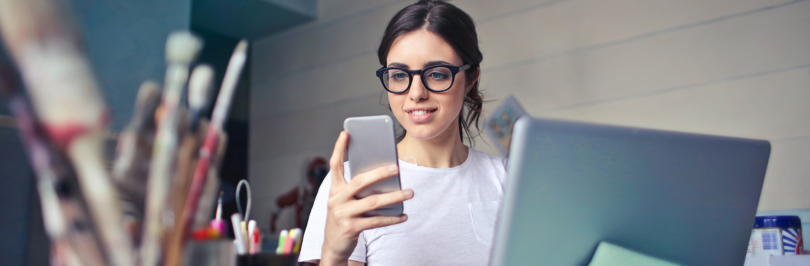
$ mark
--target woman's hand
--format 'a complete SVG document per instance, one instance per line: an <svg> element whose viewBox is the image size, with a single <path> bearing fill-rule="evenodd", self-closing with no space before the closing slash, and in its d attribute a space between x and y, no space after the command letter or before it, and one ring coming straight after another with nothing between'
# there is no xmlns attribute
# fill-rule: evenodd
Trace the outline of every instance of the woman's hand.
<svg viewBox="0 0 810 266"><path fill-rule="evenodd" d="M370 185L397 174L398 170L396 165L381 167L355 176L348 184L345 180L343 163L344 159L344 152L347 146L349 135L344 131L340 135L335 145L334 151L330 160L331 176L331 184L329 197L327 205L327 217L325 229L324 242L322 249L321 265L347 265L349 257L356 247L359 235L363 230L381 227L401 223L407 220L407 215L392 217L381 216L373 217L361 217L363 213L392 204L402 202L413 197L413 191L408 189L369 196L359 200L355 199L355 195Z"/></svg>

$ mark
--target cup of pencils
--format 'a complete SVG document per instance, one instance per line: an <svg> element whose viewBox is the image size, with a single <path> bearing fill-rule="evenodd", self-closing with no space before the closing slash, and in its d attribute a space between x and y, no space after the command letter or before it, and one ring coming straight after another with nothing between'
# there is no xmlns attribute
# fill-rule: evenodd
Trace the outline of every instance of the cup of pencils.
<svg viewBox="0 0 810 266"><path fill-rule="evenodd" d="M279 243L276 247L269 246L254 253L248 253L238 256L237 261L237 265L242 266L289 266L298 265L297 258L300 250L303 231L299 228L295 228L290 230L282 230L277 241L270 241L270 243ZM240 249L240 247L236 247L236 251Z"/></svg>
<svg viewBox="0 0 810 266"><path fill-rule="evenodd" d="M236 253L239 254L236 265L243 266L265 266L298 265L297 260L303 233L301 229L283 230L280 235L278 242L278 246L274 249L271 247L262 248L262 244L261 233L256 226L255 220L250 220L247 224L241 220L240 214L234 213L231 217L235 238L233 242Z"/></svg>

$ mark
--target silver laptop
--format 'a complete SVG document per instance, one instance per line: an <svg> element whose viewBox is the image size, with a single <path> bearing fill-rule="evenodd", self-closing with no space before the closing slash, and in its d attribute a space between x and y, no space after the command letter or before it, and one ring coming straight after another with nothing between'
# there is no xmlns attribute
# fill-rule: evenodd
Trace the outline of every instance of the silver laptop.
<svg viewBox="0 0 810 266"><path fill-rule="evenodd" d="M515 123L507 168L508 178L504 201L499 216L491 261L491 265L587 265L600 241L606 241L645 254L684 265L743 265L770 153L770 143L765 141L560 121L523 117Z"/></svg>

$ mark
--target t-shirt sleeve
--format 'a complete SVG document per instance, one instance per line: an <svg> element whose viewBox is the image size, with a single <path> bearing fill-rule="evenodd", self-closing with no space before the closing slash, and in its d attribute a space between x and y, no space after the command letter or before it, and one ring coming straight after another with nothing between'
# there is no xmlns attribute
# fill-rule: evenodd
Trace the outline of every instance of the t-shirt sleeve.
<svg viewBox="0 0 810 266"><path fill-rule="evenodd" d="M299 257L299 262L309 262L316 263L321 257L322 246L324 241L324 235L327 212L327 202L329 197L329 193L331 185L331 171L325 178L318 191L308 222L304 235ZM362 232L359 237L357 246L351 255L350 260L362 262L366 263L366 242ZM344 168L349 168L346 164Z"/></svg>

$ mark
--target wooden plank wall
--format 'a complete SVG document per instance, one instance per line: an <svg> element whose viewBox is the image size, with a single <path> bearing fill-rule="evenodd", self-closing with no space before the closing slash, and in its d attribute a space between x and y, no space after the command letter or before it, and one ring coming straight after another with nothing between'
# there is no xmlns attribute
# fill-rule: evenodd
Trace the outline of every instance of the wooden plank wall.
<svg viewBox="0 0 810 266"><path fill-rule="evenodd" d="M487 113L509 95L515 95L530 114L534 116L771 140L773 149L759 210L810 208L810 95L810 0L524 0L506 1L452 0L475 19L484 56L481 87L492 102L484 105ZM252 47L249 176L254 188L254 216L263 228L267 227L269 206L275 197L303 181L306 161L316 156L328 157L345 117L388 113L381 87L373 72L380 67L376 57L376 49L386 24L393 14L413 1L321 0L317 20L256 41ZM479 140L474 148L497 155L493 147ZM290 212L285 212L282 225L292 225Z"/></svg>

